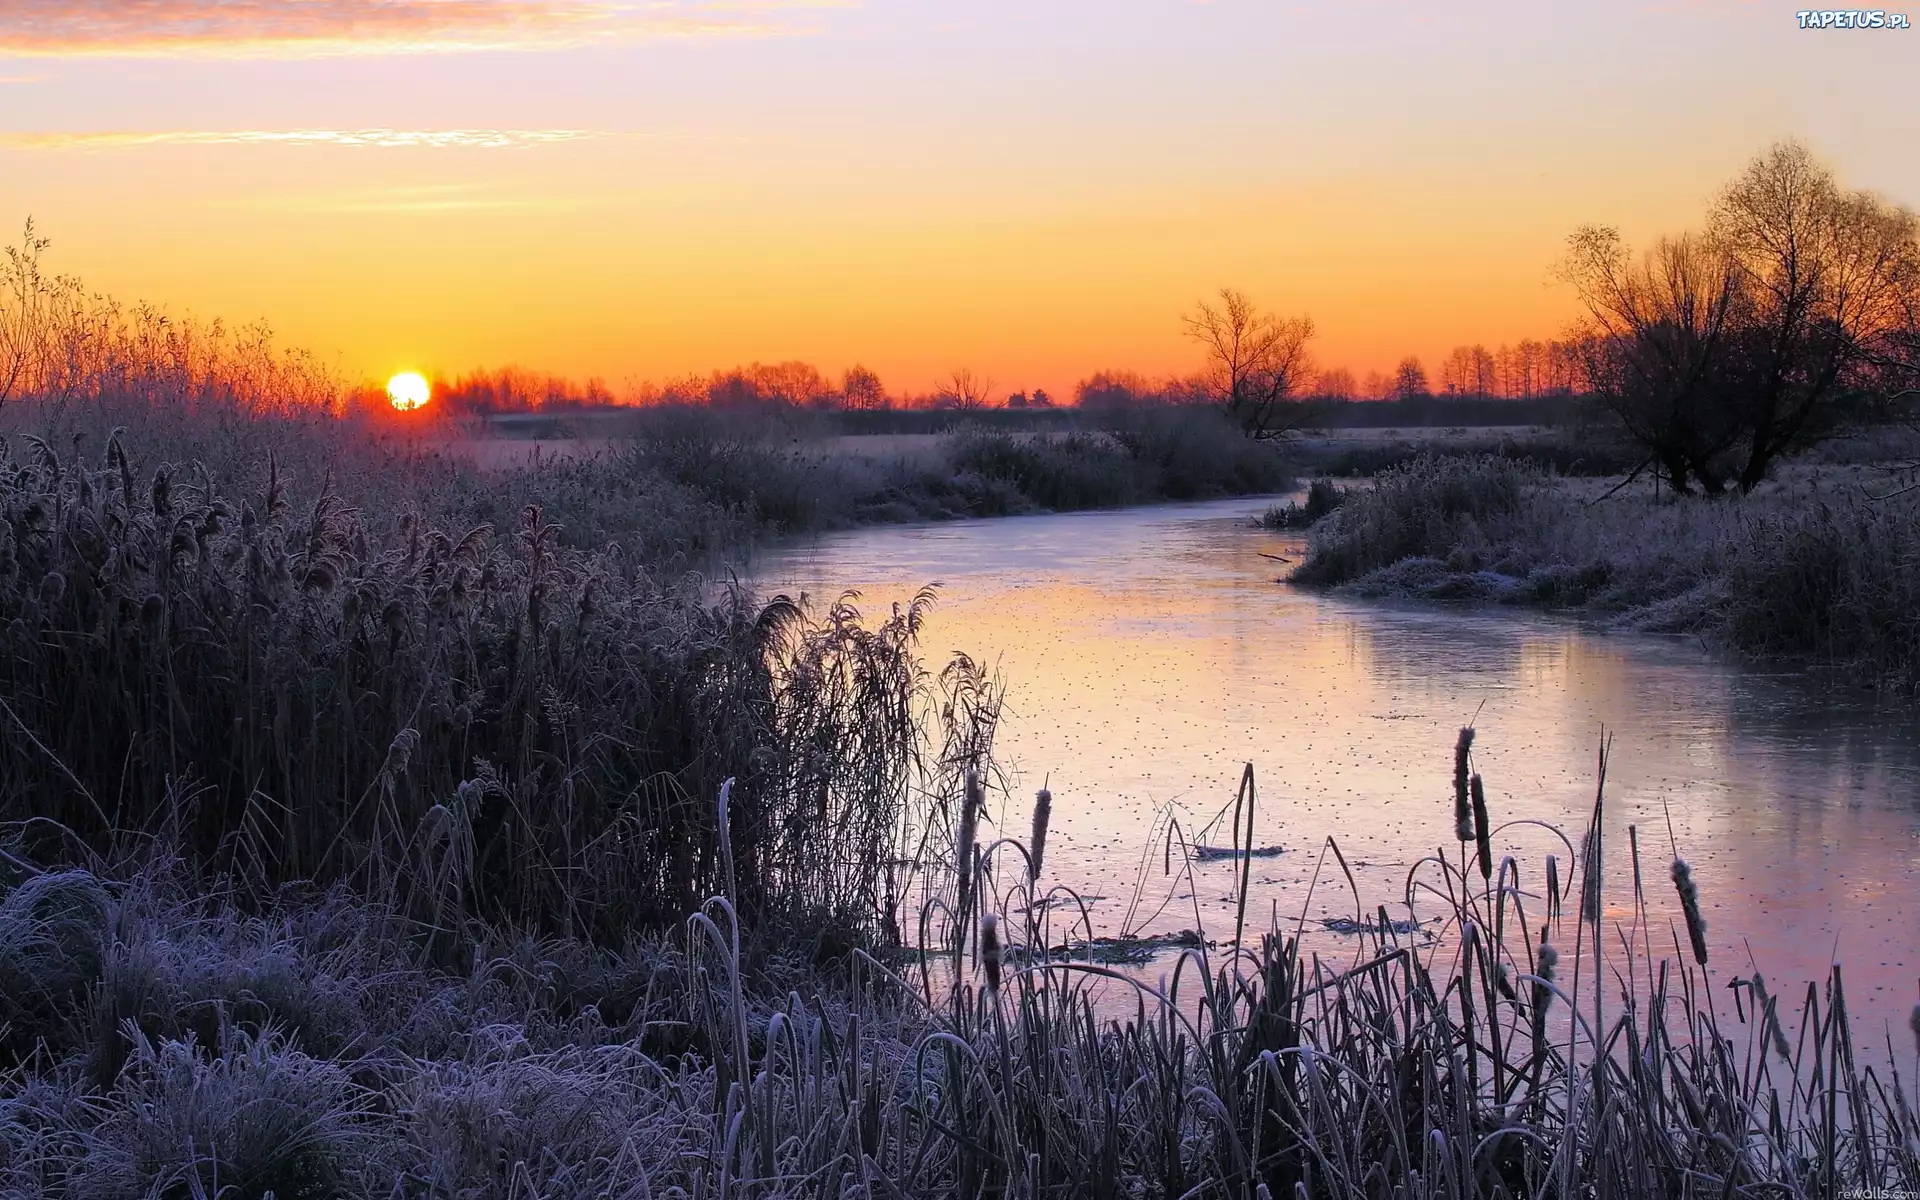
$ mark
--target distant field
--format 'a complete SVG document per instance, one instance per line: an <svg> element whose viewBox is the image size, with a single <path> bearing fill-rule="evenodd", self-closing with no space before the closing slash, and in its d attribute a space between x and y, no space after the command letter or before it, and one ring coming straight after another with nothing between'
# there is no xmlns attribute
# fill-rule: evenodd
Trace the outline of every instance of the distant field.
<svg viewBox="0 0 1920 1200"><path fill-rule="evenodd" d="M571 459L612 451L626 439L611 437L574 437L552 438L483 436L458 440L450 444L455 452L467 456L484 469L495 470L526 465L537 456L544 459ZM791 446L816 452L875 461L906 461L921 465L933 459L951 435L879 433L788 439Z"/></svg>
<svg viewBox="0 0 1920 1200"><path fill-rule="evenodd" d="M1314 444L1340 442L1368 443L1373 442L1482 442L1506 439L1519 440L1544 436L1552 432L1547 426L1478 425L1445 427L1424 426L1336 428L1306 431L1301 439Z"/></svg>

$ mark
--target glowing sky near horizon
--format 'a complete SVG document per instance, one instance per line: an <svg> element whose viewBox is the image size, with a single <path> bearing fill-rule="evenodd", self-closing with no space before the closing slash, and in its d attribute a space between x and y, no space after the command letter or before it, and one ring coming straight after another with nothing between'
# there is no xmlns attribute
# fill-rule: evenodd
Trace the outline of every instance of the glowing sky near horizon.
<svg viewBox="0 0 1920 1200"><path fill-rule="evenodd" d="M584 0L0 0L0 223L34 217L54 242L52 264L102 290L204 315L267 319L283 336L367 378L513 364L616 383L799 357L832 372L861 361L897 390L921 390L962 364L1010 386L1064 390L1096 368L1185 373L1199 362L1178 315L1222 284L1318 323L1317 359L1364 373L1415 352L1433 368L1451 346L1557 333L1573 306L1550 272L1566 232L1583 221L1616 223L1634 240L1694 223L1716 187L1773 138L1803 137L1850 182L1920 204L1912 115L1920 110L1920 31L1803 31L1788 4L1741 0L1280 4L1265 0L851 0L642 3Z"/></svg>

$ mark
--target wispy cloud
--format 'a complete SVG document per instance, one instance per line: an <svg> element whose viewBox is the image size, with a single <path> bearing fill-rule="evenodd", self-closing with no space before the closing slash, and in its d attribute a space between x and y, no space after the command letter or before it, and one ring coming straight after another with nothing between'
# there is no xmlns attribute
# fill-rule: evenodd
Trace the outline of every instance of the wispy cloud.
<svg viewBox="0 0 1920 1200"><path fill-rule="evenodd" d="M629 0L0 0L0 56L199 56L294 57L380 53L541 48L620 38L792 33L791 16L798 11L826 6L818 0L761 0L757 3L669 2Z"/></svg>
<svg viewBox="0 0 1920 1200"><path fill-rule="evenodd" d="M432 130L362 129L358 130L284 130L0 133L0 147L29 150L106 150L164 146L257 145L320 146L364 148L454 148L511 149L630 135L570 129L526 130L476 129Z"/></svg>

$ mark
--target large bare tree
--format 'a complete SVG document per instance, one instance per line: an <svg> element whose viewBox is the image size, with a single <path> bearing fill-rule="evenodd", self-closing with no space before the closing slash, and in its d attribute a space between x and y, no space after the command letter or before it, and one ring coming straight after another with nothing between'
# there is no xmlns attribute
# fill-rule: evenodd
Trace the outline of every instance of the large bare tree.
<svg viewBox="0 0 1920 1200"><path fill-rule="evenodd" d="M964 411L980 410L989 406L994 384L991 378L978 374L970 368L963 367L954 369L940 385L938 392L939 399L945 406Z"/></svg>
<svg viewBox="0 0 1920 1200"><path fill-rule="evenodd" d="M1740 276L1728 255L1705 239L1693 235L1662 239L1636 262L1614 229L1589 226L1572 236L1565 271L1590 313L1588 326L1578 341L1590 390L1660 466L1676 493L1688 493L1695 478L1711 494L1725 488L1720 459L1741 436L1728 401L1731 347L1744 303Z"/></svg>
<svg viewBox="0 0 1920 1200"><path fill-rule="evenodd" d="M1738 341L1734 397L1747 440L1738 482L1745 491L1759 483L1775 459L1824 434L1844 415L1843 402L1871 381L1874 365L1896 349L1895 339L1909 327L1915 293L1920 290L1920 225L1912 212L1865 191L1845 191L1802 144L1787 141L1759 156L1723 193L1710 216L1709 230L1739 273L1748 307Z"/></svg>
<svg viewBox="0 0 1920 1200"><path fill-rule="evenodd" d="M1264 439L1282 437L1300 428L1311 415L1309 406L1297 397L1301 389L1314 378L1307 347L1315 331L1310 317L1286 318L1260 310L1243 292L1223 287L1215 304L1203 301L1182 319L1188 336L1200 344L1208 356L1209 383L1220 404L1251 438Z"/></svg>
<svg viewBox="0 0 1920 1200"><path fill-rule="evenodd" d="M1756 157L1713 204L1703 233L1662 240L1636 261L1611 229L1587 228L1574 233L1564 270L1588 308L1582 362L1594 391L1667 472L1676 491L1688 491L1690 478L1712 493L1729 483L1751 492L1781 457L1814 443L1916 365L1907 337L1920 291L1920 226L1912 212L1869 192L1844 190L1802 144L1784 141Z"/></svg>

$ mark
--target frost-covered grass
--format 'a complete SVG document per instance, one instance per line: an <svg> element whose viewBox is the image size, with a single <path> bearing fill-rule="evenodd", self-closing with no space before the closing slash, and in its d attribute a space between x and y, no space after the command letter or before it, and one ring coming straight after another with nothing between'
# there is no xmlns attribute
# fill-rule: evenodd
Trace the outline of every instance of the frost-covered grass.
<svg viewBox="0 0 1920 1200"><path fill-rule="evenodd" d="M1696 631L1740 653L1786 657L1837 669L1854 678L1910 691L1920 680L1920 492L1890 497L1896 480L1869 468L1826 465L1792 469L1749 497L1671 501L1632 487L1608 497L1608 486L1567 481L1500 458L1429 455L1383 473L1310 534L1308 555L1292 578L1303 585L1336 586L1361 595L1480 600L1607 613L1633 628Z"/></svg>
<svg viewBox="0 0 1920 1200"><path fill-rule="evenodd" d="M1585 1194L1808 1197L1920 1185L1920 1130L1907 1089L1920 1065L1920 1010L1912 1038L1856 1046L1842 970L1800 994L1753 975L1735 1017L1703 972L1710 942L1684 862L1667 892L1640 845L1600 844L1602 799L1561 873L1489 857L1495 825L1464 734L1454 757L1457 831L1436 808L1436 837L1459 843L1416 864L1404 914L1354 912L1355 954L1341 963L1300 957L1290 925L1222 930L1159 967L1156 981L1101 965L1032 901L1055 892L1035 837L969 845L971 826L928 847L925 867L944 880L924 911L941 966L857 949L825 962L792 943L741 950L726 896L712 897L678 927L605 945L478 920L430 926L346 888L263 897L154 854L111 875L36 869L10 850L0 869L0 977L8 984L0 1051L0 1193L20 1197L622 1196L1520 1196ZM1245 807L1241 850L1256 827L1250 784Z"/></svg>

